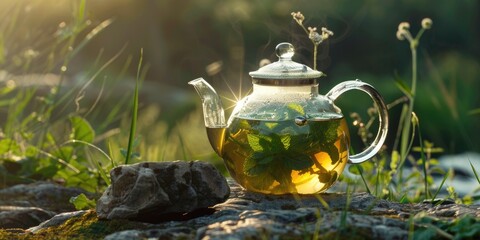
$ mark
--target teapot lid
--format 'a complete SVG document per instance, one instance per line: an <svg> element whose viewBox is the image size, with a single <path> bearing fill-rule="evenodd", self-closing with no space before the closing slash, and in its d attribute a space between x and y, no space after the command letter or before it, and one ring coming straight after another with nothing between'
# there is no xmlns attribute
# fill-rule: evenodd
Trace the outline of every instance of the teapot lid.
<svg viewBox="0 0 480 240"><path fill-rule="evenodd" d="M324 75L321 71L314 70L307 66L291 60L294 54L294 48L292 44L285 42L277 45L276 48L276 54L280 59L276 62L272 63L262 67L256 71L250 72L249 74L253 79L253 83L265 85L308 85L317 83L315 79Z"/></svg>

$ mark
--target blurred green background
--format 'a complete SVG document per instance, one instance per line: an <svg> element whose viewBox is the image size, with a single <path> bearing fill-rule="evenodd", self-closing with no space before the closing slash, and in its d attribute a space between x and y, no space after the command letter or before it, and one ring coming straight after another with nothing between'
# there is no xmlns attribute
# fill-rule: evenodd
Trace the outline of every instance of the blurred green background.
<svg viewBox="0 0 480 240"><path fill-rule="evenodd" d="M186 82L202 76L222 94L226 109L233 104L227 99L237 99L247 93L252 86L248 72L257 69L259 61L265 58L275 61L274 49L277 43L287 41L293 43L297 51L294 60L312 66L312 43L289 14L294 11L301 11L306 17L305 25L320 28L326 26L336 34L320 47L318 67L329 76L320 79L320 93L324 94L338 82L358 78L375 86L383 95L388 104L403 96L393 80L399 77L409 84L411 80L411 62L408 42L398 40L395 35L399 22L408 21L414 34L419 30L421 20L426 17L433 19L433 27L423 35L418 50L419 76L415 111L420 119L422 137L445 149L445 153L458 153L468 151L480 151L480 45L480 2L475 0L438 0L434 1L418 0L387 1L383 0L350 1L346 0L289 1L285 0L182 0L102 0L85 2L92 29L109 18L113 22L90 41L72 60L66 72L70 83L86 82L85 73L97 68L117 54L121 55L101 72L87 91L87 98L95 98L102 79L112 80L97 107L106 112L122 99L132 96L139 55L142 47L144 67L148 68L141 91L139 126L144 156L148 160L189 157L194 158L208 158L213 156L213 152L208 145L198 96ZM0 69L17 76L25 73L22 64L15 65L15 61L21 61L30 50L38 54L32 59L28 73L45 74L43 64L48 56L41 54L48 44L48 36L58 33L63 21L70 21L74 4L70 1L44 0L13 0L0 2L1 24L8 24L12 14L19 14L13 33L0 38L4 50L0 54ZM349 120L350 112L357 112L367 120L367 109L373 105L364 94L348 93L337 102ZM387 149L391 148L401 106L390 109L391 125ZM101 125L102 114L90 118L94 128ZM62 66L59 62L52 73L59 74ZM183 148L169 143L174 141L185 143ZM358 139L353 137L354 145L357 149L361 147ZM110 77L126 70L121 78ZM216 66L215 71L208 70L207 66ZM125 114L129 114L130 109L124 108ZM128 126L119 121L118 126ZM356 130L352 127L352 136Z"/></svg>

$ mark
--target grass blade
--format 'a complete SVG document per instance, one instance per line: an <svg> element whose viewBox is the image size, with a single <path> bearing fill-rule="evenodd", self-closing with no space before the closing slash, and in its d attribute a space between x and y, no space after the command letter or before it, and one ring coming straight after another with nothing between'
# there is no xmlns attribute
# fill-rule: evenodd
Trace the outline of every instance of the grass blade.
<svg viewBox="0 0 480 240"><path fill-rule="evenodd" d="M474 109L468 112L469 115L473 115L480 114L480 108L476 108L478 109Z"/></svg>
<svg viewBox="0 0 480 240"><path fill-rule="evenodd" d="M437 195L438 195L442 188L449 174L449 171L447 171L447 172L443 178L441 183L434 195L432 197L432 201L433 203L435 199Z"/></svg>
<svg viewBox="0 0 480 240"><path fill-rule="evenodd" d="M182 153L184 160L185 160L189 159L187 157L187 151L184 143L182 134L180 132L178 136L179 138Z"/></svg>
<svg viewBox="0 0 480 240"><path fill-rule="evenodd" d="M139 81L142 64L143 56L143 47L140 52L140 57L138 65L137 72L135 87L134 95L133 99L132 118L130 128L130 132L128 142L127 153L125 159L125 164L128 164L132 153L132 149L133 147L137 123L138 107L138 101Z"/></svg>
<svg viewBox="0 0 480 240"><path fill-rule="evenodd" d="M469 159L469 163L472 169L478 183L480 184L480 179L477 172L476 171L476 170L470 160Z"/></svg>
<svg viewBox="0 0 480 240"><path fill-rule="evenodd" d="M362 180L368 193L371 195L371 192L365 179L363 175L363 173L362 168L358 165L354 165L357 169L358 170Z"/></svg>
<svg viewBox="0 0 480 240"><path fill-rule="evenodd" d="M112 169L118 166L116 164L115 161L113 161L113 153L111 145L111 143L112 142L108 141L108 145L109 155L111 156L110 160L112 168Z"/></svg>
<svg viewBox="0 0 480 240"><path fill-rule="evenodd" d="M424 177L425 199L428 199L429 197L429 192L427 167L426 163L427 159L425 154L425 150L421 133L420 128L419 122L417 117L415 113L413 111L412 114L412 124L414 127L415 129L415 124L418 129L418 133L421 151L420 150L422 161Z"/></svg>

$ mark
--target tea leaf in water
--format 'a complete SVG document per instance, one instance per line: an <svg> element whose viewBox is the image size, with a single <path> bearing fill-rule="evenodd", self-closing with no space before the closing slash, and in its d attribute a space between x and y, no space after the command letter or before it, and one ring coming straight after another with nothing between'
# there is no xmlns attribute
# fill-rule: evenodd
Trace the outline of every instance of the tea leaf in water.
<svg viewBox="0 0 480 240"><path fill-rule="evenodd" d="M266 125L265 126L269 129L273 129L280 124L276 123L277 122L268 122L264 124Z"/></svg>
<svg viewBox="0 0 480 240"><path fill-rule="evenodd" d="M326 183L330 182L331 177L330 173L326 172L327 173L322 173L318 174L318 178L321 183Z"/></svg>
<svg viewBox="0 0 480 240"><path fill-rule="evenodd" d="M303 153L286 153L285 155L281 157L281 160L289 171L294 170L300 171L311 167L314 163L311 157Z"/></svg>
<svg viewBox="0 0 480 240"><path fill-rule="evenodd" d="M288 109L291 110L292 110L293 114L297 114L302 116L306 115L305 114L304 108L300 105L295 103L289 103L287 106Z"/></svg>
<svg viewBox="0 0 480 240"><path fill-rule="evenodd" d="M340 160L339 150L334 144L338 139L337 130L339 122L334 121L328 122L322 121L316 122L312 121L310 127L312 129L311 134L289 134L296 131L289 125L283 125L279 123L265 123L258 126L258 132L250 132L247 136L248 143L253 152L246 160L244 164L244 172L247 176L252 177L267 175L281 184L288 188L292 183L287 181L291 178L290 173L295 170L304 175L314 164L314 154L320 150L330 156L332 166ZM321 165L316 167L320 170L319 181L323 183L330 183L337 178L331 175L336 173L325 170ZM303 111L302 107L296 104L288 104L289 108L295 111L298 115ZM272 133L273 127L277 133ZM267 184L270 180L262 182ZM261 133L269 132L268 135Z"/></svg>
<svg viewBox="0 0 480 240"><path fill-rule="evenodd" d="M271 186L272 186L275 181L275 179L272 175L267 172L264 174L263 174L256 176L250 176L251 180L250 184L257 189L267 190Z"/></svg>
<svg viewBox="0 0 480 240"><path fill-rule="evenodd" d="M275 134L271 134L267 136L263 135L251 134L247 135L248 142L250 146L254 152L246 159L244 166L244 170L246 175L251 176L256 176L265 172L267 169L268 164L275 160L277 162L282 161L281 156L286 150L290 145L290 136L279 136Z"/></svg>
<svg viewBox="0 0 480 240"><path fill-rule="evenodd" d="M315 139L318 139L319 142L326 143L334 143L337 139L338 138L337 134L337 129L339 126L339 122L337 121L329 121L327 122L321 121L317 122L310 123L315 126L311 126L312 129L315 129L315 131L312 131L312 134Z"/></svg>
<svg viewBox="0 0 480 240"><path fill-rule="evenodd" d="M268 164L269 163L274 160L273 156L268 156L267 154L260 152L255 152L252 156L248 157L245 162L244 167L245 174L249 176L257 176L262 174L267 170Z"/></svg>
<svg viewBox="0 0 480 240"><path fill-rule="evenodd" d="M318 173L318 178L321 183L327 183L327 186L331 185L335 182L338 177L338 175L336 171L329 171L331 172L327 172L319 174Z"/></svg>
<svg viewBox="0 0 480 240"><path fill-rule="evenodd" d="M248 134L247 136L248 142L251 148L256 152L260 152L264 150L264 146L262 145L265 145L264 143L262 144L260 142L262 138L264 142L267 136L256 135L252 134Z"/></svg>
<svg viewBox="0 0 480 240"><path fill-rule="evenodd" d="M319 116L315 117L310 116L304 125L298 125L293 119L282 121L266 121L239 119L233 122L231 131L228 132L229 136L228 140L225 144L225 161L232 164L227 166L234 173L233 175L249 189L267 193L277 193L310 192L305 190L308 184L321 183L315 191L322 191L331 186L338 176L337 168L343 168L345 162L348 132L345 132L344 119L324 119ZM285 115L298 117L303 109L295 104L289 104ZM235 176L235 169L243 170Z"/></svg>
<svg viewBox="0 0 480 240"><path fill-rule="evenodd" d="M330 142L332 143L327 143L322 145L322 151L327 153L330 157L332 166L333 165L336 164L340 158L338 149L337 148L334 144L334 142Z"/></svg>
<svg viewBox="0 0 480 240"><path fill-rule="evenodd" d="M283 146L285 150L288 150L290 147L291 138L290 135L283 135L285 136L281 136L280 139Z"/></svg>

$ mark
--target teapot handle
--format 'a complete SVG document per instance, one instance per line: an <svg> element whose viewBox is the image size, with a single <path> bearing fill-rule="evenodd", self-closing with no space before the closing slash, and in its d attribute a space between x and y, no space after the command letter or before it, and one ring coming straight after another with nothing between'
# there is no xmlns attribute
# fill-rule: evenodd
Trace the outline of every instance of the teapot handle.
<svg viewBox="0 0 480 240"><path fill-rule="evenodd" d="M349 156L349 162L354 164L363 162L373 157L381 148L386 138L388 130L388 115L387 108L380 94L372 86L357 79L343 82L337 85L329 91L326 95L326 97L333 101L334 101L342 94L347 91L352 90L360 90L368 94L373 100L376 106L377 110L379 114L379 128L376 136L374 140L368 148L361 152L355 155Z"/></svg>

